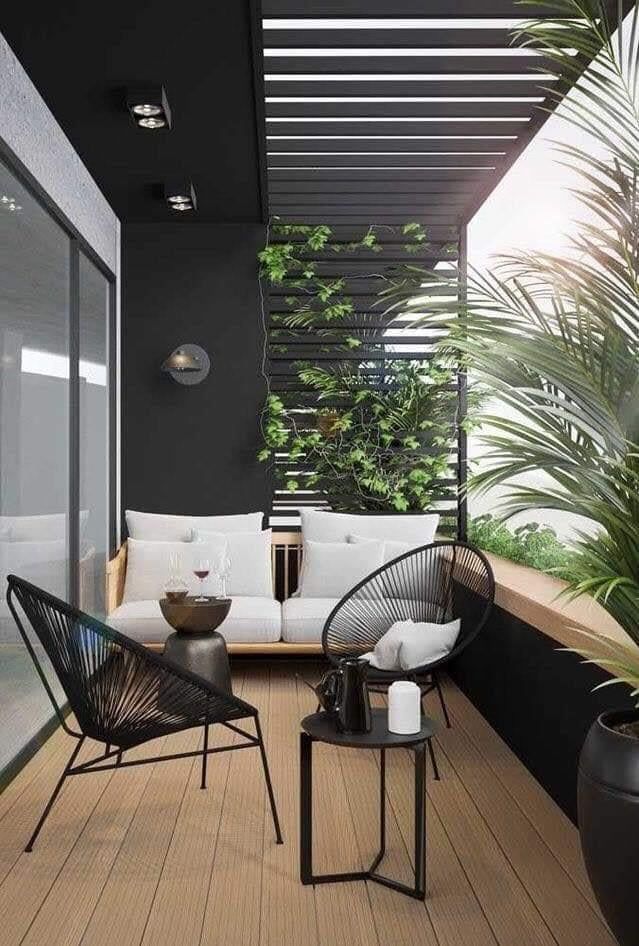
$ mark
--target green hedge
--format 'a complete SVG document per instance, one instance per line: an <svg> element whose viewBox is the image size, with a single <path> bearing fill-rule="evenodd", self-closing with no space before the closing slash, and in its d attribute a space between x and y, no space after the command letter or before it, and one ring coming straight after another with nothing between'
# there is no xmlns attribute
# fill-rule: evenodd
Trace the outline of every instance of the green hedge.
<svg viewBox="0 0 639 946"><path fill-rule="evenodd" d="M571 565L573 553L561 543L552 528L534 523L527 523L512 531L501 522L490 515L486 515L470 520L468 528L468 541L483 550L567 580L571 577Z"/></svg>

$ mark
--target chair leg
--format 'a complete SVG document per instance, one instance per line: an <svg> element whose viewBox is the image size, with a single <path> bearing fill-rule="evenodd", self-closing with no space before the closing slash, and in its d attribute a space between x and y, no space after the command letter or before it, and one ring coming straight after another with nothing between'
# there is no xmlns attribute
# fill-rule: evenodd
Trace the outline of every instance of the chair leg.
<svg viewBox="0 0 639 946"><path fill-rule="evenodd" d="M81 736L68 761L60 778L57 783L32 835L24 849L25 852L31 852L35 842L54 803L59 794L65 780L76 759L84 741L85 736Z"/></svg>
<svg viewBox="0 0 639 946"><path fill-rule="evenodd" d="M255 719L255 725L258 738L261 757L271 810L275 831L277 844L282 844L283 842L273 789L263 740L259 718L256 714Z"/></svg>
<svg viewBox="0 0 639 946"><path fill-rule="evenodd" d="M208 749L208 742L209 726L207 723L204 727L204 741L202 759L201 788L202 789L206 788Z"/></svg>
<svg viewBox="0 0 639 946"><path fill-rule="evenodd" d="M440 780L440 777L435 755L434 749L432 744L432 740L430 737L427 741L429 754L431 763L433 770L435 780Z"/></svg>
<svg viewBox="0 0 639 946"><path fill-rule="evenodd" d="M451 728L451 724L446 705L442 689L440 684L439 677L437 673L433 673L433 681L437 690L438 695L447 728Z"/></svg>

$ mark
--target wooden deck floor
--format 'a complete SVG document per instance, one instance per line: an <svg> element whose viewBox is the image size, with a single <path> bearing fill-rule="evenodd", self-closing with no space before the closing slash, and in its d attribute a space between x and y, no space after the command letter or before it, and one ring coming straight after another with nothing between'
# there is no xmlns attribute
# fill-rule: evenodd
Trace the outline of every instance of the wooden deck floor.
<svg viewBox="0 0 639 946"><path fill-rule="evenodd" d="M184 760L69 780L32 854L20 852L69 753L69 740L58 731L0 797L0 942L5 946L199 946L377 946L615 946L593 903L580 858L576 830L459 691L446 685L454 728L441 730L437 750L443 780L428 780L427 835L427 900L421 903L374 884L356 883L303 888L298 880L298 723L302 715L313 710L313 694L295 679L292 665L240 668L236 677L237 692L260 707L285 838L284 847L275 846L256 750L214 756L209 768L209 789L200 792L198 764ZM369 861L376 848L377 762L373 754L317 746L315 758L315 861L318 870L345 870ZM388 851L384 870L407 881L411 843L412 782L407 752L388 754ZM200 734L188 732L164 742L168 752L195 746Z"/></svg>

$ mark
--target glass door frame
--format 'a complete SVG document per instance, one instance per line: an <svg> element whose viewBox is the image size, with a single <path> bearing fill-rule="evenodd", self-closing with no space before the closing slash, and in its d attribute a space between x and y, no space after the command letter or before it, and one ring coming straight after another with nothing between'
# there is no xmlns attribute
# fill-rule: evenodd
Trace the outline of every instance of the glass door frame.
<svg viewBox="0 0 639 946"><path fill-rule="evenodd" d="M108 494L107 498L109 557L115 552L117 541L117 524L121 515L117 507L118 452L117 381L121 353L118 348L117 315L117 277L102 260L25 166L0 138L0 160L32 197L62 230L69 242L69 307L68 318L69 340L69 420L68 457L69 493L67 546L68 560L68 601L77 607L80 600L80 575L79 571L80 531L80 383L79 375L80 333L80 252L92 263L106 279L108 288L107 305L107 394Z"/></svg>

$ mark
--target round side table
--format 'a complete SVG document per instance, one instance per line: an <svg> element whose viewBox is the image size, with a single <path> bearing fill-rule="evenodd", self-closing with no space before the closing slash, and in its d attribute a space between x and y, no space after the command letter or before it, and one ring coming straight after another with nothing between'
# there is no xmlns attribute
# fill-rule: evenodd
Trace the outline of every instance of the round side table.
<svg viewBox="0 0 639 946"><path fill-rule="evenodd" d="M228 615L231 605L231 599L220 599L210 598L203 602L199 602L193 597L188 597L179 602L172 602L162 598L159 603L164 618L176 631L165 640L164 655L186 669L208 680L219 689L232 694L231 674L226 644L223 637L216 629Z"/></svg>
<svg viewBox="0 0 639 946"><path fill-rule="evenodd" d="M304 885L359 880L371 880L417 899L424 899L426 891L425 824L425 775L426 771L425 754L427 742L435 735L436 725L433 720L423 716L420 732L408 735L400 735L387 731L387 709L372 709L372 728L369 733L347 734L338 731L331 716L323 711L304 717L301 723L301 768L300 775L301 815L300 854L301 880ZM314 874L312 867L312 745L317 741L342 747L380 750L380 791L379 828L380 846L379 851L369 869L364 871L333 874ZM414 752L414 883L412 887L383 876L376 871L385 854L386 832L386 794L385 790L386 770L386 749L407 748Z"/></svg>

